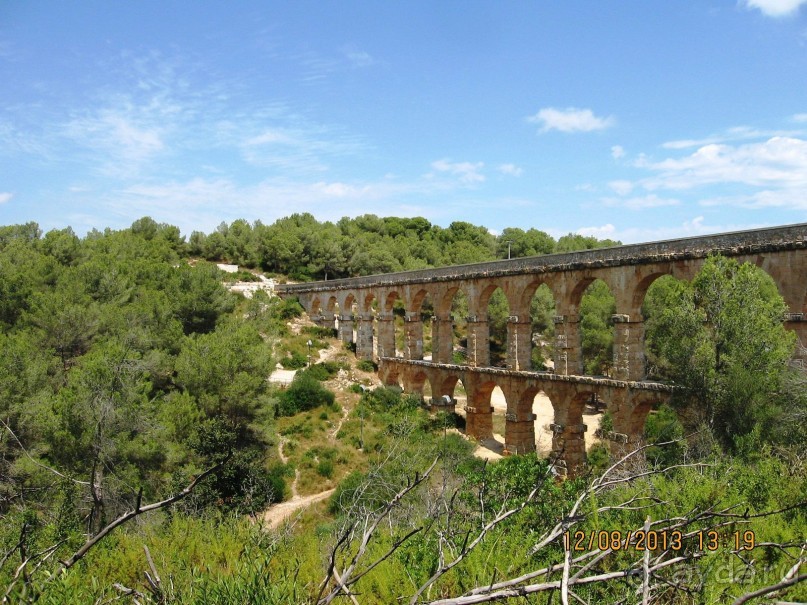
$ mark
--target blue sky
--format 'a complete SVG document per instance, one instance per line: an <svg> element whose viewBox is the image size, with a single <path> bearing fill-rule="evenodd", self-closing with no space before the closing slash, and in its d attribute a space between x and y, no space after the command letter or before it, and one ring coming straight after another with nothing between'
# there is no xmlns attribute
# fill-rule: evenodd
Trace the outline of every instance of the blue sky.
<svg viewBox="0 0 807 605"><path fill-rule="evenodd" d="M564 1L316 2L75 2L0 0L0 225L35 220L46 230L70 225L81 235L91 228L124 227L144 215L179 226L185 235L240 218L268 223L295 212L311 212L322 221L369 213L385 216L423 216L443 227L456 220L485 225L495 233L506 227L540 228L556 236L572 231L633 242L807 221L807 0Z"/></svg>

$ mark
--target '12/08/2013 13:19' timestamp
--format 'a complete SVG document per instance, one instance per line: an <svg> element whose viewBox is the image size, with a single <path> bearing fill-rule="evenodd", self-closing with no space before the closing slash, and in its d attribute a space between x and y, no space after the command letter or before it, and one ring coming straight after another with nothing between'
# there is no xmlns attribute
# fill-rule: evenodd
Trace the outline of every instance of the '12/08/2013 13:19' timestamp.
<svg viewBox="0 0 807 605"><path fill-rule="evenodd" d="M721 533L715 530L703 530L685 534L679 530L667 531L640 530L630 531L612 531L598 530L587 531L579 530L574 532L569 530L564 533L564 547L567 551L584 552L597 549L601 551L610 550L616 551L632 549L637 551L652 550L680 550L687 547L702 551L715 551L721 548L730 548L734 550L752 550L756 544L755 534L752 530Z"/></svg>

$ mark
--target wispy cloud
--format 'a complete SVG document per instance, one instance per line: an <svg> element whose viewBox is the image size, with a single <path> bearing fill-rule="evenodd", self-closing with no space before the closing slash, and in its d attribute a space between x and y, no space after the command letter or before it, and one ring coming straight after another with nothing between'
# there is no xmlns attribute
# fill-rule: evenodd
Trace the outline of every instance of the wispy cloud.
<svg viewBox="0 0 807 605"><path fill-rule="evenodd" d="M0 192L0 204L3 204L8 202L12 199L13 195L12 193L8 192Z"/></svg>
<svg viewBox="0 0 807 605"><path fill-rule="evenodd" d="M528 122L541 125L540 132L547 132L553 130L557 130L565 133L588 132L607 129L615 124L614 116L602 117L595 116L591 109L580 109L572 107L564 109L560 109L548 107L540 110L534 115L527 118Z"/></svg>
<svg viewBox="0 0 807 605"><path fill-rule="evenodd" d="M609 188L619 195L627 195L631 193L634 189L634 185L631 181L625 180L615 180L608 183Z"/></svg>
<svg viewBox="0 0 807 605"><path fill-rule="evenodd" d="M608 238L618 240L624 243L635 243L656 241L718 233L746 230L765 227L770 225L764 223L708 224L704 216L700 215L677 225L667 225L662 227L644 228L639 227L623 229L610 223L599 226L583 227L576 231L582 235L591 235L601 238Z"/></svg>
<svg viewBox="0 0 807 605"><path fill-rule="evenodd" d="M327 158L354 155L369 148L367 143L361 138L324 125L295 124L298 120L288 119L284 120L293 125L286 127L275 127L266 129L255 135L248 135L241 146L243 157L248 163L259 166L271 166L302 171L323 171L328 169Z"/></svg>
<svg viewBox="0 0 807 605"><path fill-rule="evenodd" d="M756 140L774 137L783 137L798 136L804 133L802 130L764 130L746 126L738 126L730 128L722 134L713 135L699 139L685 139L669 141L662 144L662 148L677 150L703 146L713 144L717 144L749 140ZM798 115L793 117L794 121L800 121ZM804 121L807 121L807 114L804 114Z"/></svg>
<svg viewBox="0 0 807 605"><path fill-rule="evenodd" d="M163 150L165 146L163 141L164 131L145 116L137 115L138 110L130 106L125 108L111 108L103 109L92 115L74 119L65 126L64 135L91 151L100 153L112 160L106 166L107 170L114 173L128 172L150 159Z"/></svg>
<svg viewBox="0 0 807 605"><path fill-rule="evenodd" d="M348 45L341 49L344 55L352 67L359 68L369 67L376 64L377 60L365 51L360 49L353 45Z"/></svg>
<svg viewBox="0 0 807 605"><path fill-rule="evenodd" d="M506 164L502 164L497 167L498 171L504 174L517 177L521 176L523 173L523 169L515 164L508 163Z"/></svg>
<svg viewBox="0 0 807 605"><path fill-rule="evenodd" d="M619 145L611 146L611 152L612 158L616 159L620 159L624 157L626 153L623 147Z"/></svg>
<svg viewBox="0 0 807 605"><path fill-rule="evenodd" d="M663 198L653 194L642 196L638 196L615 198L604 198L603 201L604 206L625 208L631 210L641 210L645 209L680 205L680 200L673 198Z"/></svg>
<svg viewBox="0 0 807 605"><path fill-rule="evenodd" d="M401 182L391 179L363 182L348 182L336 180L309 181L272 178L251 186L243 186L227 178L215 179L194 178L186 181L131 185L108 196L101 202L105 208L112 208L121 218L121 224L127 224L139 216L146 214L178 226L186 233L191 229L213 230L221 221L231 221L237 218L258 219L268 222L295 212L312 212L321 220L335 220L346 214L354 216L365 213L434 216L445 209L413 204L408 198L420 199L446 187L445 183L432 183L426 179L413 182Z"/></svg>
<svg viewBox="0 0 807 605"><path fill-rule="evenodd" d="M785 17L796 13L801 6L807 3L807 0L745 0L744 3L748 8L760 10L764 15L771 17Z"/></svg>
<svg viewBox="0 0 807 605"><path fill-rule="evenodd" d="M431 163L432 169L440 173L447 173L456 177L464 184L471 185L484 182L486 178L481 172L484 166L484 162L454 162L449 159L441 159Z"/></svg>

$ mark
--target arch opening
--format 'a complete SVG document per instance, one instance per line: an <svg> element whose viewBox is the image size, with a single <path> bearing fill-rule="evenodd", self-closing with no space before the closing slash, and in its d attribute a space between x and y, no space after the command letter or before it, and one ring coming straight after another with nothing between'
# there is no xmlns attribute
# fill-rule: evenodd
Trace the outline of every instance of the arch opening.
<svg viewBox="0 0 807 605"><path fill-rule="evenodd" d="M451 333L451 356L450 363L467 364L469 358L468 343L468 325L469 305L468 298L464 291L458 288L453 290L449 295L449 315L451 319L452 326Z"/></svg>
<svg viewBox="0 0 807 605"><path fill-rule="evenodd" d="M388 294L384 303L384 316L390 323L384 327L390 332L383 339L382 347L384 356L402 358L405 344L405 330L404 326L405 308L405 303L397 291L393 291ZM382 337L378 339L382 342Z"/></svg>
<svg viewBox="0 0 807 605"><path fill-rule="evenodd" d="M428 291L420 290L413 298L412 305L413 321L409 322L408 328L410 332L407 336L407 345L409 349L409 358L430 360L434 359L433 348L433 331L432 320L435 314L433 301Z"/></svg>
<svg viewBox="0 0 807 605"><path fill-rule="evenodd" d="M604 376L610 376L613 366L614 348L614 327L613 318L616 312L616 300L608 285L600 279L595 279L585 288L580 299L579 312L580 352L583 375Z"/></svg>
<svg viewBox="0 0 807 605"><path fill-rule="evenodd" d="M545 391L539 390L536 392L528 394L528 402L531 397L530 409L535 416L534 425L534 430L536 450L539 456L546 458L552 453L552 441L553 431L552 426L555 422L555 409L553 403Z"/></svg>
<svg viewBox="0 0 807 605"><path fill-rule="evenodd" d="M530 330L530 366L533 371L546 371L554 369L555 349L555 326L554 319L556 315L556 306L554 294L547 284L541 283L534 291L529 300Z"/></svg>
<svg viewBox="0 0 807 605"><path fill-rule="evenodd" d="M489 295L486 307L488 331L487 345L489 356L489 366L494 367L508 367L508 320L510 316L510 306L507 298L501 287L495 287Z"/></svg>
<svg viewBox="0 0 807 605"><path fill-rule="evenodd" d="M420 395L422 401L428 402L432 397L432 390L431 381L425 372L420 371L413 374L407 390L412 393Z"/></svg>

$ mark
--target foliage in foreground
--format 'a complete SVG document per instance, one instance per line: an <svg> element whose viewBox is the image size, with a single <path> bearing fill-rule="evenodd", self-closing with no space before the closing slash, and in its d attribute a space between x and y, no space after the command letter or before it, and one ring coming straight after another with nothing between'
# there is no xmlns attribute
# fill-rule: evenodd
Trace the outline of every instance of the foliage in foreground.
<svg viewBox="0 0 807 605"><path fill-rule="evenodd" d="M805 545L807 476L803 461L782 452L749 466L729 457L657 473L645 466L628 465L602 479L593 478L559 484L548 477L546 462L531 456L515 457L485 466L454 449L424 478L425 467L401 472L407 461L406 447L393 454L385 451L365 480L352 478L352 489L343 491L339 515L335 520L321 519L318 529L294 535L267 531L245 519L173 517L148 523L138 531L117 534L88 558L87 563L55 583L40 602L52 604L92 602L119 594L111 585L116 582L142 593L140 603L313 603L327 573L330 552L343 580L348 578L346 565L358 554L356 576L379 560L378 565L349 586L361 605L394 602L430 583L417 602L430 603L464 594L503 594L520 586L534 603L556 602L563 574L564 542L570 544L570 591L587 602L633 602L642 591L644 551L635 538L649 520L652 539L650 602L729 603L741 595L780 582L797 561ZM148 547L162 580L162 600L153 597L142 573L150 568L142 546ZM780 594L783 599L794 602L807 597L807 586L801 583ZM362 551L363 531L378 517L381 521ZM597 578L621 570L617 577L578 584L580 578ZM634 537L630 544L623 543L629 530ZM332 581L324 594L339 588Z"/></svg>

